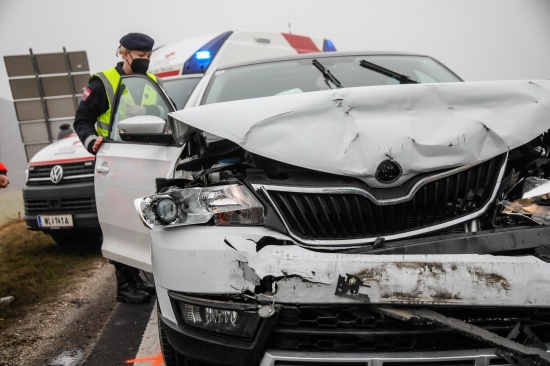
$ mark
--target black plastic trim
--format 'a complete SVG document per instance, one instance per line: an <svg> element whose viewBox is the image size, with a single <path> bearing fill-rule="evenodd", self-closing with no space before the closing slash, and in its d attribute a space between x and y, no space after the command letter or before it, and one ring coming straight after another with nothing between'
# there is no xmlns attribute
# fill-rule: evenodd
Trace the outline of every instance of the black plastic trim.
<svg viewBox="0 0 550 366"><path fill-rule="evenodd" d="M268 338L276 322L278 313L269 318L263 319L260 323L256 335L252 341L246 341L216 336L178 325L168 320L161 315L159 319L167 337L169 343L177 352L189 358L200 361L229 366L250 366L257 365L265 350Z"/></svg>

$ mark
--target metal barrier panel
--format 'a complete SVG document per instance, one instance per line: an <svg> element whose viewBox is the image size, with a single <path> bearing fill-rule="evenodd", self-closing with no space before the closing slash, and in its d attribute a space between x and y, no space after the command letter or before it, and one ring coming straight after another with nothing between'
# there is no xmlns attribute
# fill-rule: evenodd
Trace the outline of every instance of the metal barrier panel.
<svg viewBox="0 0 550 366"><path fill-rule="evenodd" d="M5 56L4 59L14 102L16 113L20 126L21 137L24 144L28 160L42 148L57 139L59 127L66 122L72 125L77 106L80 101L82 93L88 84L90 75L86 51L66 52L64 47L62 53L33 54L30 48L30 55Z"/></svg>

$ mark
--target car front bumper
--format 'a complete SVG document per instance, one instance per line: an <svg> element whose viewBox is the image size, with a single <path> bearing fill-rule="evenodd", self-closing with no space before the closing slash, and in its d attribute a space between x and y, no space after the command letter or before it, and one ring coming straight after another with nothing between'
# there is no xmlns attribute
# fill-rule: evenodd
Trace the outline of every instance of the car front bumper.
<svg viewBox="0 0 550 366"><path fill-rule="evenodd" d="M503 256L468 254L424 255L385 254L381 255L354 253L322 252L298 246L286 235L260 227L235 227L190 226L151 230L153 267L163 322L170 329L168 339L181 353L186 354L193 348L192 356L203 360L196 350L220 346L211 343L212 337L199 337L179 322L170 292L206 297L250 294L258 304L272 304L280 308L297 307L364 306L408 306L460 308L465 307L520 308L550 308L550 265L535 256ZM263 354L262 365L300 365L310 358L312 362L364 364L384 363L377 354L366 352L343 354L291 352L287 350L272 349L260 342L244 346L254 355ZM457 356L459 350L445 353L442 357L466 357L468 364L483 364L494 355L494 351L467 351ZM405 361L435 359L419 352L388 354L387 360ZM234 348L226 342L220 349L225 356L244 352L241 346ZM350 278L358 281L357 287L350 286ZM262 332L271 333L265 325Z"/></svg>
<svg viewBox="0 0 550 366"><path fill-rule="evenodd" d="M41 228L38 224L37 215L51 215L72 214L74 228L100 228L95 201L94 182L87 182L63 185L53 185L23 186L23 195L25 210L25 221L28 229L33 230L48 230L48 228Z"/></svg>

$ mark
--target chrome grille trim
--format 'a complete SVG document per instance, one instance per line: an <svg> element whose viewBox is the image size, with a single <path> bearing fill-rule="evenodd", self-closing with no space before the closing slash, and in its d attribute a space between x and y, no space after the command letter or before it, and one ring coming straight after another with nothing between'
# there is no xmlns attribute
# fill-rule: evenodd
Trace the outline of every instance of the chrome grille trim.
<svg viewBox="0 0 550 366"><path fill-rule="evenodd" d="M491 366L491 361L499 359L495 354L495 349L475 349L477 350L454 351L442 352L438 351L428 352L377 353L343 353L296 352L290 351L267 350L264 354L259 366L275 366L279 365L283 366L292 365L298 366L302 365L307 366L312 366L319 362L347 365L382 366L397 363L401 365L408 363L412 366L429 366L429 362L434 362L439 366L443 365L447 362L451 365L455 365L461 361L466 364L478 366ZM499 366L503 366L507 364L498 363Z"/></svg>
<svg viewBox="0 0 550 366"><path fill-rule="evenodd" d="M95 161L85 160L86 161L70 162L61 162L58 164L35 165L28 168L28 174L27 185L32 186L56 185L61 186L64 184L71 184L77 182L93 182L95 166ZM50 174L53 167L58 165L63 168L63 178L59 183L55 184L51 181Z"/></svg>
<svg viewBox="0 0 550 366"><path fill-rule="evenodd" d="M283 223L289 235L299 243L310 246L317 246L341 248L352 245L373 243L377 238L382 237L387 240L396 240L441 230L469 221L478 217L485 213L496 197L499 188L504 174L508 154L506 153L502 158L502 163L490 197L487 201L485 205L476 211L461 217L427 227L393 234L360 238L344 239L309 239L301 237L294 232L289 224L269 193L269 190L285 192L306 193L345 194L353 194L362 196L381 206L388 205L393 205L411 200L415 193L421 188L429 183L464 171L498 157L494 157L475 164L471 164L453 169L449 171L424 178L415 184L407 195L387 200L378 200L370 193L360 188L352 187L329 187L278 186L272 185L252 184L253 188L261 191L264 195Z"/></svg>
<svg viewBox="0 0 550 366"><path fill-rule="evenodd" d="M291 186L269 185L253 185L254 188L264 187L269 190L285 192L316 193L349 194L357 194L369 199L376 204L381 206L388 205L392 205L408 201L425 185L433 181L442 179L470 169L497 157L492 157L494 158L484 160L474 164L469 164L444 172L423 178L417 182L405 196L384 200L380 200L373 196L371 193L360 188L352 187L332 187L328 188L324 187L303 187ZM499 176L499 183L504 170L506 164L502 164ZM504 161L505 162L508 155L507 152Z"/></svg>
<svg viewBox="0 0 550 366"><path fill-rule="evenodd" d="M63 177L63 180L79 179L86 178L93 178L94 176L94 174L85 174L81 175L69 176ZM51 179L49 178L29 178L29 182L49 181L51 181Z"/></svg>

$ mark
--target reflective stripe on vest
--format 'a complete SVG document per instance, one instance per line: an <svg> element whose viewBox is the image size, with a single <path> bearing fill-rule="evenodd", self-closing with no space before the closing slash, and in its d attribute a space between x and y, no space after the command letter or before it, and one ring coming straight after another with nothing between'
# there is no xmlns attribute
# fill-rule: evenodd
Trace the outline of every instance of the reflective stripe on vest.
<svg viewBox="0 0 550 366"><path fill-rule="evenodd" d="M121 77L119 73L116 68L112 68L96 74L92 75L90 79L96 76L102 81L105 88L109 107L107 111L101 115L99 117L97 121L97 131L99 136L108 136L109 131L109 127L111 116L112 106L115 98L116 92L120 83ZM154 74L147 73L147 76L157 83L159 82ZM156 97L155 99L154 104L156 101Z"/></svg>

